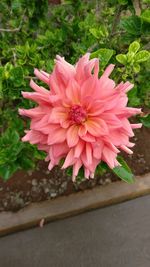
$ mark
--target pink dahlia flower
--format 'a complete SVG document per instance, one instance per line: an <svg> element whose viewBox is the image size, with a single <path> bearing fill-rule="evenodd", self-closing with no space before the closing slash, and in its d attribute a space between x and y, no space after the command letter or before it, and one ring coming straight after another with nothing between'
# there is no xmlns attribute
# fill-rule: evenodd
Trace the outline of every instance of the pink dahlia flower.
<svg viewBox="0 0 150 267"><path fill-rule="evenodd" d="M96 166L102 161L106 162L111 169L121 164L117 160L117 155L122 149L128 153L133 153L130 149L134 144L129 141L130 137L135 136L132 129L141 127L141 124L130 124L128 118L133 115L141 113L141 109L127 107L128 98L126 93L134 86L129 82L121 83L116 86L115 83L109 76L114 68L114 65L110 64L106 69L101 77L98 77L99 69L99 60L96 58L89 60L90 53L86 53L74 66L65 61L65 59L59 56L56 57L54 70L51 74L35 69L34 73L40 80L47 84L50 90L38 85L31 79L30 86L36 92L22 92L23 97L35 101L39 106L28 110L22 109L18 110L20 114L31 118L30 130L26 130L26 134L21 141L27 141L38 146L38 149L43 150L47 152L46 160L50 162L48 167L50 171L54 166L58 164L61 159L65 159L62 168L73 167L73 181L83 165L86 178L94 177Z"/></svg>

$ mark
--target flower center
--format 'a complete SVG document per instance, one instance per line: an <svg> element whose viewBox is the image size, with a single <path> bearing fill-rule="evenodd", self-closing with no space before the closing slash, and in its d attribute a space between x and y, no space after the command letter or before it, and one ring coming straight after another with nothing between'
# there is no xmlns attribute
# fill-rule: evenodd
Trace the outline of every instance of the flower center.
<svg viewBox="0 0 150 267"><path fill-rule="evenodd" d="M84 108L79 105L75 105L73 106L72 106L70 111L69 114L69 119L73 122L71 123L75 123L79 124L85 121L87 117L86 110L85 112Z"/></svg>

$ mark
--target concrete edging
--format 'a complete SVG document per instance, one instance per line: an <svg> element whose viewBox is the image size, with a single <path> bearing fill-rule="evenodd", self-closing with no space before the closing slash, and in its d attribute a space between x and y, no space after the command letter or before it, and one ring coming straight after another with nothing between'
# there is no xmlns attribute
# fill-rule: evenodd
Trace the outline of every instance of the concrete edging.
<svg viewBox="0 0 150 267"><path fill-rule="evenodd" d="M75 215L94 209L99 208L118 203L148 194L150 194L150 173L143 176L139 176L135 178L135 183L131 184L126 183L121 181L116 182L103 186L98 186L92 189L65 196L60 197L53 200L48 200L43 202L30 204L30 205L15 213L9 212L0 212L0 236L12 233L18 231L23 230L39 225L40 221L44 218L44 223L55 220L64 218Z"/></svg>

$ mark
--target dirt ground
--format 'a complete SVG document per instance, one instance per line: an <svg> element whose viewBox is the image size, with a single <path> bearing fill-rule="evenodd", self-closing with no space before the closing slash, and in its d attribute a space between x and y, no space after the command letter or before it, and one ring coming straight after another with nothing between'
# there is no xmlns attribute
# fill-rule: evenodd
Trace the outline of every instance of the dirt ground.
<svg viewBox="0 0 150 267"><path fill-rule="evenodd" d="M48 171L47 166L48 164L43 161L38 164L38 170L34 171L33 173L29 171L28 173L21 171L17 172L11 179L5 182L0 178L0 211L9 210L16 211L28 205L32 202L37 202L42 201L48 199L52 199L57 197L61 195L67 195L78 191L103 185L116 181L118 178L110 172L109 172L102 176L98 176L93 179L84 181L80 184L71 182L71 177L66 176L65 172L56 167L50 172ZM141 175L146 173L150 171L150 129L144 128L135 130L135 136L133 140L136 144L133 149L134 151L133 155L122 154L128 163L132 170L135 175Z"/></svg>

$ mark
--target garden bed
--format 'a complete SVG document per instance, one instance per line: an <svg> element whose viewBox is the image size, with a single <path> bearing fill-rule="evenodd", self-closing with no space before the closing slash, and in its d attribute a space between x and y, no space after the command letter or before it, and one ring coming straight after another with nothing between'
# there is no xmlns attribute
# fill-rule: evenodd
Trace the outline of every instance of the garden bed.
<svg viewBox="0 0 150 267"><path fill-rule="evenodd" d="M113 182L118 181L118 178L111 173L107 173L101 177L102 176L97 176L95 179L83 181L81 184L71 182L71 177L66 176L65 172L56 167L50 172L47 169L47 164L44 162L40 162L36 171L27 173L22 171L17 172L9 181L5 182L0 179L0 211L17 211L28 205L33 202L39 202L50 199L58 198L62 195L69 195L76 192L91 188L97 187L101 187L102 185L109 184ZM149 140L150 136L150 129L144 128L135 131L135 136L133 140L136 144L134 148L134 152L133 155L123 155L131 168L133 172L136 176L145 174L150 171L150 144Z"/></svg>

